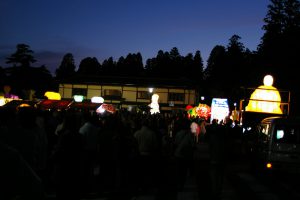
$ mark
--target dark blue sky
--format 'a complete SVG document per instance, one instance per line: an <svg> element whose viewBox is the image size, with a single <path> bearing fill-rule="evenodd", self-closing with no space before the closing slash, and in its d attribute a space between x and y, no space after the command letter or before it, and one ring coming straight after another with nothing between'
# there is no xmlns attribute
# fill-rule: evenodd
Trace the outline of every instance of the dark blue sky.
<svg viewBox="0 0 300 200"><path fill-rule="evenodd" d="M100 63L111 56L117 61L121 55L125 57L130 53L141 52L144 62L148 59L156 56L159 50L170 51L173 47L177 47L180 54L184 56L189 53L194 53L199 49L205 63L213 47L217 45L227 45L230 37L235 34L239 35L243 44L251 50L256 50L263 33L262 27L264 24L263 19L267 13L267 7L269 0L148 0L0 0L0 66L7 67L4 59L16 51L16 44L23 43L29 45L34 52L34 57L39 61L32 65L36 66L45 65L52 73L60 64L65 53L72 53L77 67L82 59L88 57L96 57Z"/></svg>

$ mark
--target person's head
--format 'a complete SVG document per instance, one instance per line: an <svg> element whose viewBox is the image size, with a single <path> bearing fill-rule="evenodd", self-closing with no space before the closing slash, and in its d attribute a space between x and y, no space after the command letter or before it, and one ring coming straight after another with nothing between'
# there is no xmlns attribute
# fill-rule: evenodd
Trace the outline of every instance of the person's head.
<svg viewBox="0 0 300 200"><path fill-rule="evenodd" d="M212 122L212 124L218 124L218 120L217 119L213 119Z"/></svg>

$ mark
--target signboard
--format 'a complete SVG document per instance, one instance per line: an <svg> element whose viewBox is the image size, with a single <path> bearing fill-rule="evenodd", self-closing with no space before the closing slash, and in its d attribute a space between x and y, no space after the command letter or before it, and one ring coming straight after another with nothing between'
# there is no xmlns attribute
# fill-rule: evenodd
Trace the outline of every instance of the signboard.
<svg viewBox="0 0 300 200"><path fill-rule="evenodd" d="M225 117L229 116L229 111L228 100L224 98L214 98L212 99L211 112L211 116L210 121L211 123L213 119L217 119L218 121L219 122L223 120L224 122Z"/></svg>

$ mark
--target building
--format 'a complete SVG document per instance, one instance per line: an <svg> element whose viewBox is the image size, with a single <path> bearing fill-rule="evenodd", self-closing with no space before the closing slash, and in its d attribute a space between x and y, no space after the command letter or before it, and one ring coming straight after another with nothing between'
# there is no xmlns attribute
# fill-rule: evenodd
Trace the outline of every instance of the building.
<svg viewBox="0 0 300 200"><path fill-rule="evenodd" d="M59 92L63 100L64 99L72 99L74 95L80 95L84 96L85 101L90 101L93 96L100 96L104 98L104 103L114 104L118 109L138 106L139 107L147 107L151 102L152 94L159 94L159 99L158 101L161 111L184 110L187 105L196 105L198 97L197 94L197 86L187 79L163 79L159 78L135 77L112 77L107 76L103 77L97 76L79 76L66 80L59 82Z"/></svg>

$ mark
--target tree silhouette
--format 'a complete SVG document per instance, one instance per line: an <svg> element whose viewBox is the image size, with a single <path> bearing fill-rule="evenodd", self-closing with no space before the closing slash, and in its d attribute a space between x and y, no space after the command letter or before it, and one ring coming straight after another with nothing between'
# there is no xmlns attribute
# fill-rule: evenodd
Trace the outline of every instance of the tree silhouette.
<svg viewBox="0 0 300 200"><path fill-rule="evenodd" d="M204 75L204 71L203 60L201 54L202 53L198 50L197 50L194 57L192 64L192 73L193 71L192 79L197 80L199 81L197 81L200 85L203 81Z"/></svg>
<svg viewBox="0 0 300 200"><path fill-rule="evenodd" d="M30 65L36 61L33 55L33 51L30 49L29 45L23 44L17 44L17 51L7 58L7 63L12 63L14 66L5 68L4 73L4 77L1 84L5 85L9 85L11 88L11 93L15 94L24 99L30 99L34 97L27 95L32 93L33 90L36 97L43 98L43 93L49 89L53 90L55 86L54 83L53 78L51 74L47 68L43 65L39 67L34 67Z"/></svg>
<svg viewBox="0 0 300 200"><path fill-rule="evenodd" d="M6 74L4 69L0 66L0 87L3 88L6 81Z"/></svg>
<svg viewBox="0 0 300 200"><path fill-rule="evenodd" d="M220 45L216 45L212 50L207 61L207 66L204 72L204 77L207 82L208 85L213 88L218 86L222 86L224 81L226 81L226 77L224 75L224 70L223 63L225 62L226 50L224 46Z"/></svg>
<svg viewBox="0 0 300 200"><path fill-rule="evenodd" d="M5 59L7 60L6 63L9 64L13 64L14 67L30 67L32 63L36 62L36 61L33 56L33 52L34 53L30 48L29 45L25 44L19 44L15 47L17 48L16 52L11 55L11 56Z"/></svg>
<svg viewBox="0 0 300 200"><path fill-rule="evenodd" d="M262 29L266 31L265 32L258 47L258 52L261 58L261 62L265 69L265 73L270 73L277 77L279 88L285 88L294 87L299 84L298 78L296 76L297 69L299 66L300 37L299 39L300 31L300 5L299 1L295 0L271 0L268 6L268 11L266 16L264 19L265 24ZM292 85L291 82L287 83L287 79L294 81Z"/></svg>
<svg viewBox="0 0 300 200"><path fill-rule="evenodd" d="M129 53L125 58L122 56L121 56L116 64L117 70L119 75L128 76L138 76L142 74L144 70L143 62L142 57L140 53L135 54Z"/></svg>
<svg viewBox="0 0 300 200"><path fill-rule="evenodd" d="M117 72L116 62L113 59L113 57L109 57L109 58L103 61L102 66L102 71L101 71L102 73L100 74L107 75L118 75L116 74Z"/></svg>
<svg viewBox="0 0 300 200"><path fill-rule="evenodd" d="M97 59L98 58L92 57L86 57L88 58L84 58L80 63L78 70L77 69L77 74L92 75L99 75L101 70L101 66Z"/></svg>
<svg viewBox="0 0 300 200"><path fill-rule="evenodd" d="M177 47L173 47L170 51L169 55L170 59L170 64L168 66L168 71L171 77L176 78L180 77L182 75L182 71L184 70L182 67L182 61L183 59L179 52L178 48Z"/></svg>
<svg viewBox="0 0 300 200"><path fill-rule="evenodd" d="M76 68L74 59L72 54L70 53L66 53L68 54L65 54L61 63L59 67L59 68L56 69L56 78L59 80L71 77L75 74L75 68Z"/></svg>
<svg viewBox="0 0 300 200"><path fill-rule="evenodd" d="M243 84L242 83L244 71L247 69L244 69L245 65L245 56L244 58L245 52L245 48L242 42L240 42L241 38L241 37L237 35L233 35L229 40L229 44L227 45L226 58L226 72L227 82L228 88L234 88L238 87Z"/></svg>

